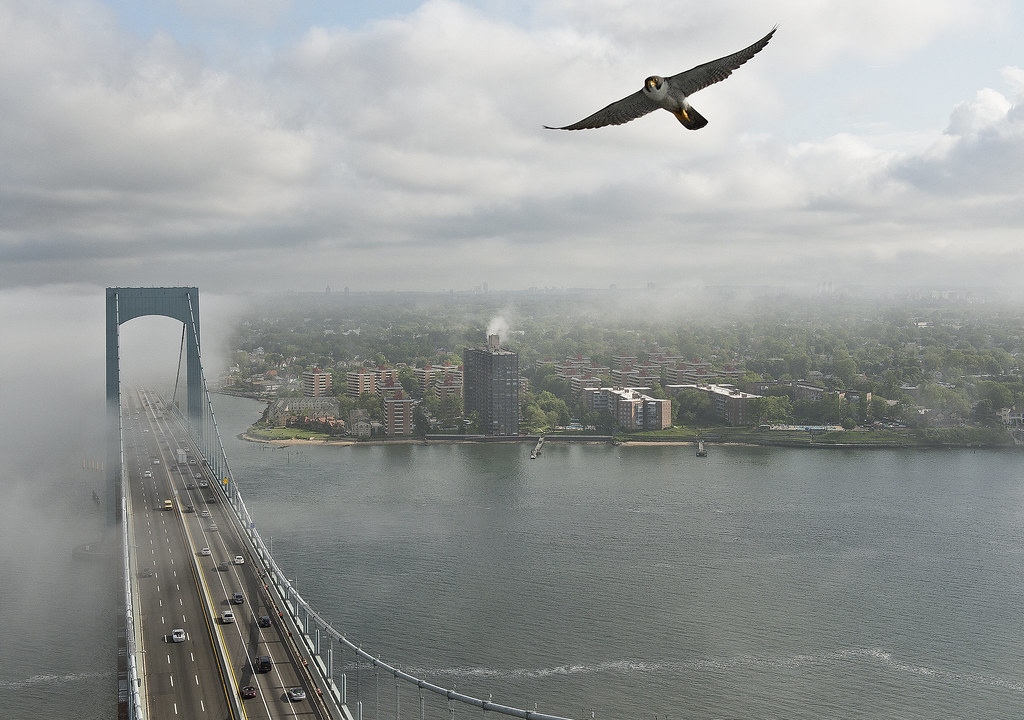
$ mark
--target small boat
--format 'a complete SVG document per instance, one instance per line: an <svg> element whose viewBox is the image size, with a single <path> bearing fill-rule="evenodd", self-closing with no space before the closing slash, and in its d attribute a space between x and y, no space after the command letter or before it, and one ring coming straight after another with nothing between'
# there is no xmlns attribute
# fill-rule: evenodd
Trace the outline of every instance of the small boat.
<svg viewBox="0 0 1024 720"><path fill-rule="evenodd" d="M707 457L707 450L705 449L704 442L702 438L698 438L697 443L696 457Z"/></svg>

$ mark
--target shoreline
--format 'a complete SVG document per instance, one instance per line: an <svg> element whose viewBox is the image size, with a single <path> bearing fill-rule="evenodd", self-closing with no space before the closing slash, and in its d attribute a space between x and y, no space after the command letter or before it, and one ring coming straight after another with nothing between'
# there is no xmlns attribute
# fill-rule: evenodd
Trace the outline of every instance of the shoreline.
<svg viewBox="0 0 1024 720"><path fill-rule="evenodd" d="M471 436L438 437L352 440L347 438L335 439L275 439L261 438L242 432L237 437L248 442L259 443L280 447L307 446L313 445L343 447L358 445L459 444L536 444L541 436L521 436L514 438L495 438ZM752 441L705 441L705 447L725 446L744 447L782 447L815 450L948 450L952 449L975 450L1021 450L1017 445L939 445L921 442L901 443L797 443L780 438L777 443L770 440ZM619 446L649 447L656 446L680 447L687 446L696 448L696 440L619 440L609 437L582 436L578 437L544 436L545 443L578 444L611 444Z"/></svg>

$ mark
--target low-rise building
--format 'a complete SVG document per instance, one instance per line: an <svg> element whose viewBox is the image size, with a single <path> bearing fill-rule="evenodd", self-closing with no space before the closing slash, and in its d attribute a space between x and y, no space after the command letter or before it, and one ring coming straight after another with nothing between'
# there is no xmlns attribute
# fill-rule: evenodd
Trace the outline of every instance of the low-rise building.
<svg viewBox="0 0 1024 720"><path fill-rule="evenodd" d="M299 417L306 416L317 419L328 418L337 418L340 413L340 403L335 397L304 397L290 397L280 398L269 405L268 412L268 420L273 424L278 425L283 424L288 417Z"/></svg>
<svg viewBox="0 0 1024 720"><path fill-rule="evenodd" d="M1015 405L1008 408L998 409L997 414L1004 425L1017 427L1024 426L1024 409L1019 408Z"/></svg>
<svg viewBox="0 0 1024 720"><path fill-rule="evenodd" d="M359 438L369 438L371 435L371 424L368 411L364 409L352 409L349 415L349 433Z"/></svg>

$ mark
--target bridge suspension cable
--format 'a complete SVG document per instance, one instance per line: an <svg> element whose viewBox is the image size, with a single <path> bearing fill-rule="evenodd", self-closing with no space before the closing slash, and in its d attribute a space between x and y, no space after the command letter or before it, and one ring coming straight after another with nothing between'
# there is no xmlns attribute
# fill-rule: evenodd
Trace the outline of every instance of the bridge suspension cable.
<svg viewBox="0 0 1024 720"><path fill-rule="evenodd" d="M172 393L171 402L172 405L177 406L177 391L181 375L186 344L186 328L183 323L182 332L179 350L179 356L175 378L174 388Z"/></svg>

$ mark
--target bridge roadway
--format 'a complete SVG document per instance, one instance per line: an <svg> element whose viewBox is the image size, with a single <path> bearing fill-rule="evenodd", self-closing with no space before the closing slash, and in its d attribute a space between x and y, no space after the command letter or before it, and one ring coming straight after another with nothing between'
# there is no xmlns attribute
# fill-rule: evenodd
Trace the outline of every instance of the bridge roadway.
<svg viewBox="0 0 1024 720"><path fill-rule="evenodd" d="M128 543L137 567L135 615L141 628L142 669L146 718L330 718L289 640L287 629L278 617L252 557L246 551L215 479L202 464L177 464L177 448L190 448L190 459L198 457L184 433L162 413L157 398L141 392L137 395L124 394L123 427L125 442L125 467L129 482L133 534ZM270 672L255 672L255 661L260 655L269 655L273 660ZM288 688L304 687L306 700L289 702ZM248 685L256 688L256 698L240 699L240 689ZM185 642L172 642L172 629L184 629ZM235 623L223 623L220 619L225 609L234 611ZM234 592L241 592L245 600L240 605L230 602ZM257 621L262 615L271 618L270 625L262 628ZM172 500L173 510L162 509L167 499ZM201 548L210 548L210 556L201 554ZM232 562L239 555L245 563Z"/></svg>

